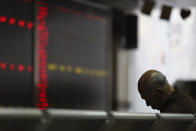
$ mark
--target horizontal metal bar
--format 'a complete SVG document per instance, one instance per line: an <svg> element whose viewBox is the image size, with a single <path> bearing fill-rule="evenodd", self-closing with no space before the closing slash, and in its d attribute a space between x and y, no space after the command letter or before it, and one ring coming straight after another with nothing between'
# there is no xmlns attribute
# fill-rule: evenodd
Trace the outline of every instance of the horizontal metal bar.
<svg viewBox="0 0 196 131"><path fill-rule="evenodd" d="M160 119L169 120L184 120L182 121L187 120L195 120L195 119L193 114L181 114L171 113L173 114L169 113L164 113L160 114L156 114L159 115Z"/></svg>
<svg viewBox="0 0 196 131"><path fill-rule="evenodd" d="M19 118L32 119L37 118L41 118L42 116L42 112L40 110L36 109L13 109L7 108L3 108L1 109L0 110L0 120L3 119L10 119L15 118L13 119Z"/></svg>
<svg viewBox="0 0 196 131"><path fill-rule="evenodd" d="M47 112L49 116L49 117L56 118L76 118L81 119L79 118L84 119L106 119L107 117L107 113L103 111L98 111L82 110L69 110L53 109L48 109Z"/></svg>
<svg viewBox="0 0 196 131"><path fill-rule="evenodd" d="M147 119L151 120L149 119L153 120L156 120L157 118L155 114L149 113L132 113L118 112L112 112L112 114L115 120L116 119L123 119L138 120L149 120Z"/></svg>

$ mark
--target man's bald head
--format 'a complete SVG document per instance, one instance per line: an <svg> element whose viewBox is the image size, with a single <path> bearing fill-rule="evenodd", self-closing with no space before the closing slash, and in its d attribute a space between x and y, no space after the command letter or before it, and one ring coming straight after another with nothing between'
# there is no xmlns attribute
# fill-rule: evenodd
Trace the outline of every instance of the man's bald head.
<svg viewBox="0 0 196 131"><path fill-rule="evenodd" d="M144 88L148 90L150 90L157 87L165 87L165 86L167 83L166 77L160 72L155 70L150 70L146 72L141 76L141 77L138 82L138 89L140 93L144 90Z"/></svg>
<svg viewBox="0 0 196 131"><path fill-rule="evenodd" d="M146 72L145 72L141 77L138 82L138 90L142 98L146 100L146 104L154 109L160 109L164 101L169 95L172 91L170 88L171 88L167 81L165 76L160 72L156 70L150 70Z"/></svg>

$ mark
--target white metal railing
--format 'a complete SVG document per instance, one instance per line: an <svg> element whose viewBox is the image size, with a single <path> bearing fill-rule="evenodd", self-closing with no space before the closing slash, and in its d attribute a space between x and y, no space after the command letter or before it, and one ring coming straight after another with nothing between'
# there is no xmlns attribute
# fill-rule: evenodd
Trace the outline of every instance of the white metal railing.
<svg viewBox="0 0 196 131"><path fill-rule="evenodd" d="M70 110L54 109L50 109L43 111L36 109L8 109L4 108L0 110L0 129L4 131L66 131L64 130L71 131L195 131L196 127L196 120L194 114L165 114L143 113L139 113L117 112L110 112L109 114L104 111Z"/></svg>

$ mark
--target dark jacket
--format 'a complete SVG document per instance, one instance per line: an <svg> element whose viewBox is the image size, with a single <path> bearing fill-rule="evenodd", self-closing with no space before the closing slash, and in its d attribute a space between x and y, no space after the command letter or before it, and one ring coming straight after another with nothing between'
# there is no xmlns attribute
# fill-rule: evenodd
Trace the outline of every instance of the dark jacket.
<svg viewBox="0 0 196 131"><path fill-rule="evenodd" d="M196 113L196 104L194 100L187 94L183 92L178 88L176 87L174 91L168 98L165 102L160 111L162 113Z"/></svg>

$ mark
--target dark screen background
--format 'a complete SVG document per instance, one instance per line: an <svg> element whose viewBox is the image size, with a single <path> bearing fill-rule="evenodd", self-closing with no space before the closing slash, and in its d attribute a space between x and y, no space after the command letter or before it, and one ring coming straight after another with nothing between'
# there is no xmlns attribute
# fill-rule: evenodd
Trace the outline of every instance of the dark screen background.
<svg viewBox="0 0 196 131"><path fill-rule="evenodd" d="M108 72L107 58L108 54L109 46L108 40L109 36L107 31L108 27L108 19L109 17L108 12L103 10L86 5L72 2L49 0L49 6L48 27L49 33L48 56L49 71L48 69L48 79L49 83L48 94L49 107L56 107L80 109L104 109L106 100L106 88L108 88L107 82ZM53 67L50 70L50 66Z"/></svg>
<svg viewBox="0 0 196 131"><path fill-rule="evenodd" d="M32 14L32 3L26 2L22 0L1 0L0 9L0 19L2 16L7 18L6 22L0 22L0 79L0 105L7 106L32 106L33 93L32 78L32 72L28 72L27 68L32 65L32 36L33 30L27 28L27 23L31 21L33 17ZM18 24L20 20L25 21L25 25L20 27ZM11 18L15 18L16 22L15 24L10 24L9 22ZM14 66L11 71L10 64L13 64ZM17 68L21 65L21 71ZM2 70L2 66L4 67Z"/></svg>
<svg viewBox="0 0 196 131"><path fill-rule="evenodd" d="M48 40L47 55L48 53L48 68L47 72L48 76L48 87L47 92L49 107L75 109L92 109L101 110L105 109L106 99L106 88L108 88L108 68L109 70L108 59L110 47L108 42L109 36L109 11L85 4L59 0L48 0L48 12L47 23L49 35ZM33 101L35 98L33 83L33 72L29 71L29 67L33 68L32 66L34 62L36 54L34 54L34 48L36 47L34 37L34 29L27 26L29 22L34 22L35 10L34 5L37 5L36 1L30 0L2 0L0 6L0 85L0 105L7 106L20 106L24 107L36 105ZM6 21L2 23L1 18L6 16ZM15 20L11 25L10 19ZM20 21L25 22L20 26Z"/></svg>

